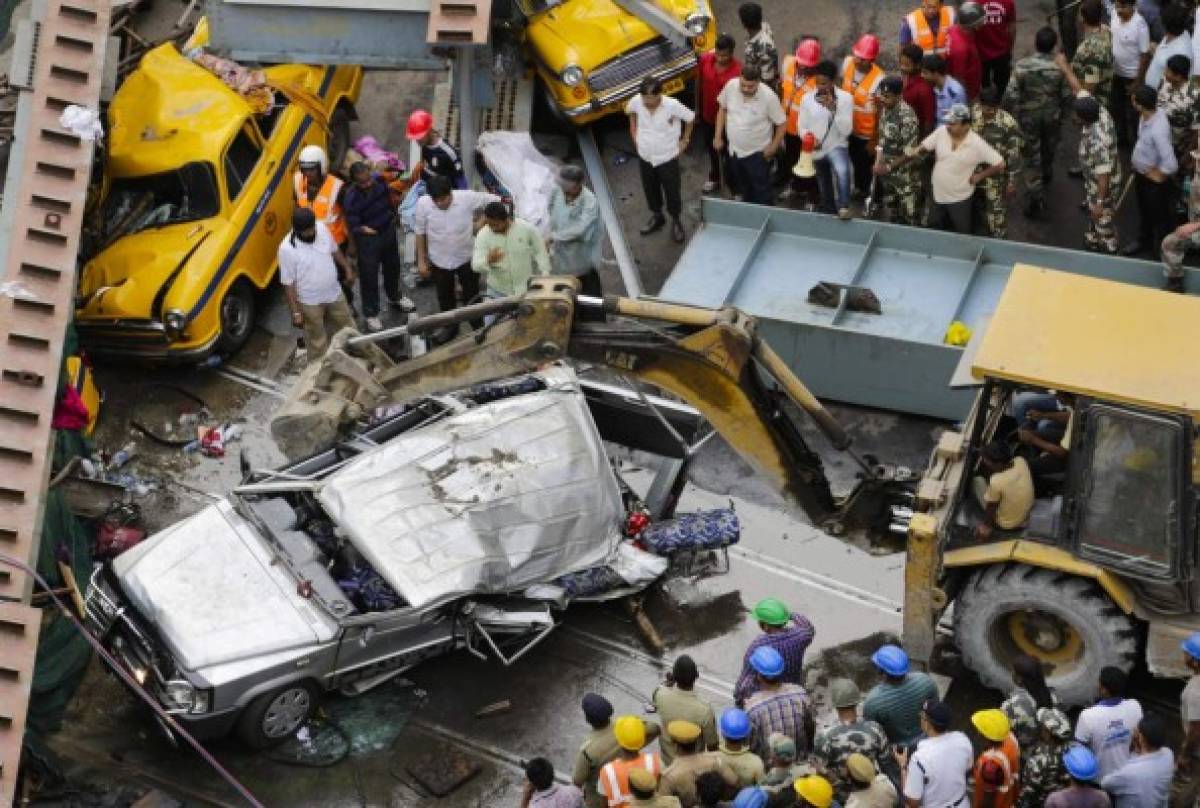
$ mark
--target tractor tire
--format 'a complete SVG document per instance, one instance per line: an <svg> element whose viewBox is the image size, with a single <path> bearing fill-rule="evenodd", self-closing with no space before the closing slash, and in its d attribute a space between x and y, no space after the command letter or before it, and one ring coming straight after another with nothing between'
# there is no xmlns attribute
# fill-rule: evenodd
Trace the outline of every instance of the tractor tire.
<svg viewBox="0 0 1200 808"><path fill-rule="evenodd" d="M1061 572L1018 564L997 564L973 573L959 594L954 607L954 633L965 665L976 673L985 685L1007 693L1012 687L1012 662L1022 652L1042 661L1048 681L1066 707L1089 703L1097 696L1099 671L1106 666L1117 666L1128 673L1136 660L1137 634L1134 624L1093 581Z"/></svg>

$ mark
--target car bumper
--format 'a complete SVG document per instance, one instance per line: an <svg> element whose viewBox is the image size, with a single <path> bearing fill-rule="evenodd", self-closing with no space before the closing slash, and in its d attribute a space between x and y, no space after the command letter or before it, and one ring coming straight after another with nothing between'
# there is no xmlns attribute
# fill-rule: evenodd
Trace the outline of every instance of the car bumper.
<svg viewBox="0 0 1200 808"><path fill-rule="evenodd" d="M688 54L621 85L594 96L587 103L571 107L562 107L562 113L575 124L584 124L622 109L625 102L639 92L641 82L649 75L664 81L680 77L690 78L697 66L698 60L694 52Z"/></svg>
<svg viewBox="0 0 1200 808"><path fill-rule="evenodd" d="M171 339L161 323L146 320L132 321L112 321L77 319L75 324L81 343L90 355L99 357L149 360L159 362L184 364L202 360L211 353L216 338L200 343L178 342Z"/></svg>

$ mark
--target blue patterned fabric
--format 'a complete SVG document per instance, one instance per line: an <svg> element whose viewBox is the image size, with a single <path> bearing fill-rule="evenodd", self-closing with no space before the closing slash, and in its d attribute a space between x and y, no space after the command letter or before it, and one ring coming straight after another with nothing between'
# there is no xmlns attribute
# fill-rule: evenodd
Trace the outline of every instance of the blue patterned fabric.
<svg viewBox="0 0 1200 808"><path fill-rule="evenodd" d="M386 611L403 607L405 603L404 599L391 588L389 584L370 567L364 565L355 567L336 582L344 593L364 612Z"/></svg>
<svg viewBox="0 0 1200 808"><path fill-rule="evenodd" d="M576 597L587 596L602 593L626 584L615 571L608 566L589 569L566 575L556 579L555 583L563 588L569 597Z"/></svg>
<svg viewBox="0 0 1200 808"><path fill-rule="evenodd" d="M668 555L679 551L692 550L719 549L737 543L740 538L740 522L736 513L731 509L718 509L679 516L675 519L652 523L638 535L638 540L650 551L658 555Z"/></svg>

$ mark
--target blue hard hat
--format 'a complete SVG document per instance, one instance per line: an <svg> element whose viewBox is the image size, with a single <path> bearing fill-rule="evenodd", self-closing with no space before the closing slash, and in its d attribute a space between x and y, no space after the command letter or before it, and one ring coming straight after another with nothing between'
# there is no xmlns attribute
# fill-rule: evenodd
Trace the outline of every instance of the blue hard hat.
<svg viewBox="0 0 1200 808"><path fill-rule="evenodd" d="M777 650L769 646L761 646L753 651L749 660L751 667L762 676L770 678L778 677L784 672L785 664L783 657Z"/></svg>
<svg viewBox="0 0 1200 808"><path fill-rule="evenodd" d="M768 802L768 798L767 794L763 789L756 787L747 787L739 791L732 803L732 808L764 808Z"/></svg>
<svg viewBox="0 0 1200 808"><path fill-rule="evenodd" d="M1181 648L1193 659L1200 661L1200 632L1196 632L1187 637L1181 644Z"/></svg>
<svg viewBox="0 0 1200 808"><path fill-rule="evenodd" d="M747 714L742 709L731 708L723 711L720 717L719 726L721 735L728 740L739 741L748 738L751 732L751 724Z"/></svg>
<svg viewBox="0 0 1200 808"><path fill-rule="evenodd" d="M1069 775L1073 778L1080 781L1090 781L1095 779L1098 773L1098 763L1092 751L1086 747L1078 744L1073 744L1063 755L1063 763Z"/></svg>
<svg viewBox="0 0 1200 808"><path fill-rule="evenodd" d="M871 661L886 674L893 676L904 676L909 670L909 658L905 651L896 645L883 645L871 656Z"/></svg>

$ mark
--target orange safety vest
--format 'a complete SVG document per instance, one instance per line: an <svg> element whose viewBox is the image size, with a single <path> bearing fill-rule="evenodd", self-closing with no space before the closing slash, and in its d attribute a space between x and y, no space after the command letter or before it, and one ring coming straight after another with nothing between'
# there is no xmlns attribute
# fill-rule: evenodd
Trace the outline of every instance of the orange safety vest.
<svg viewBox="0 0 1200 808"><path fill-rule="evenodd" d="M297 205L304 208L311 207L317 219L326 225L337 244L345 243L347 234L338 198L344 182L332 174L326 174L324 181L315 198L309 199L307 191L307 178L298 170L294 176L294 188Z"/></svg>
<svg viewBox="0 0 1200 808"><path fill-rule="evenodd" d="M946 55L948 32L955 20L955 12L953 7L945 5L940 9L938 30L936 36L936 41L932 30L922 10L918 9L908 14L906 19L913 38L913 42L920 46L926 55L933 54Z"/></svg>
<svg viewBox="0 0 1200 808"><path fill-rule="evenodd" d="M661 768L659 753L644 753L640 758L631 760L617 759L605 765L600 771L599 778L609 808L630 804L632 796L629 786L629 771L634 768L643 768L652 774L659 775Z"/></svg>
<svg viewBox="0 0 1200 808"><path fill-rule="evenodd" d="M877 120L874 94L885 74L875 63L858 84L854 82L856 70L853 57L847 57L844 63L842 89L851 94L853 101L853 134L863 138L871 138L874 134Z"/></svg>
<svg viewBox="0 0 1200 808"><path fill-rule="evenodd" d="M789 135L799 136L798 123L800 105L806 95L815 88L815 79L811 77L805 78L799 69L794 56L785 58L782 74L781 91L781 104L786 116L786 130Z"/></svg>

